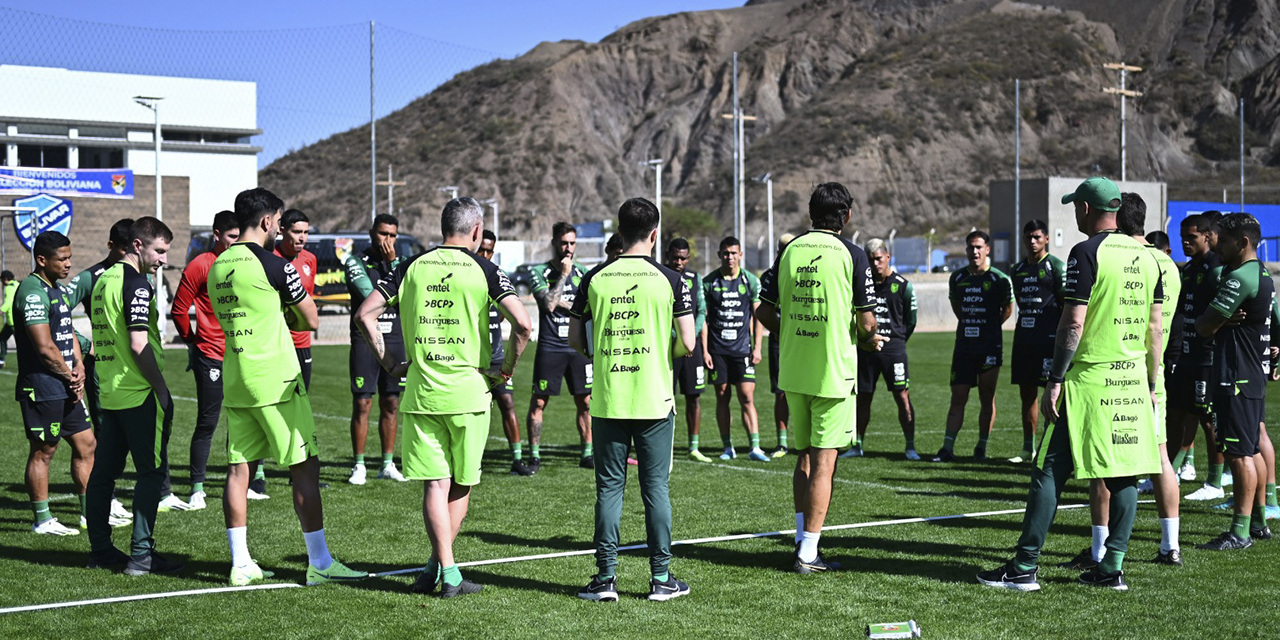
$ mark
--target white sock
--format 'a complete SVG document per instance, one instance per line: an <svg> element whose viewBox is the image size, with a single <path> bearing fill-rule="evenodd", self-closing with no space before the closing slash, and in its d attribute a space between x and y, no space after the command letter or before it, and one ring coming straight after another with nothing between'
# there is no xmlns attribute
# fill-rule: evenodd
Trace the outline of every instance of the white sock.
<svg viewBox="0 0 1280 640"><path fill-rule="evenodd" d="M818 552L818 544L821 536L821 532L805 532L804 536L800 543L799 557L802 562L812 562L816 560Z"/></svg>
<svg viewBox="0 0 1280 640"><path fill-rule="evenodd" d="M1105 542L1109 535L1109 526L1092 526L1092 537L1091 552L1093 559L1097 562L1101 562L1106 553Z"/></svg>
<svg viewBox="0 0 1280 640"><path fill-rule="evenodd" d="M253 562L247 547L247 527L242 527L227 528L227 535L231 553L233 567L245 567Z"/></svg>
<svg viewBox="0 0 1280 640"><path fill-rule="evenodd" d="M325 538L324 528L316 531L303 533L310 565L320 570L328 569L332 565L333 560L329 552Z"/></svg>
<svg viewBox="0 0 1280 640"><path fill-rule="evenodd" d="M796 544L800 543L804 532L804 512L796 512L795 515L796 529L795 540Z"/></svg>
<svg viewBox="0 0 1280 640"><path fill-rule="evenodd" d="M1160 553L1166 553L1179 549L1179 541L1180 517L1173 517L1171 518L1160 518L1159 522L1161 530L1161 538Z"/></svg>

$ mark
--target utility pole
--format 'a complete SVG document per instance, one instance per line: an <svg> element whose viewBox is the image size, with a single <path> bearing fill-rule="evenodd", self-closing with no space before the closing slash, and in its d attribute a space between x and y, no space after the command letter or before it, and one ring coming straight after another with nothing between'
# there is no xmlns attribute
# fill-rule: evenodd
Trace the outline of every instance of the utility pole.
<svg viewBox="0 0 1280 640"><path fill-rule="evenodd" d="M369 81L370 89L371 161L371 218L376 217L377 187L376 132L375 97L375 22L370 20L370 77Z"/></svg>
<svg viewBox="0 0 1280 640"><path fill-rule="evenodd" d="M1126 80L1128 72L1139 72L1144 70L1140 67L1120 63L1107 63L1102 66L1107 69L1120 71L1118 88L1104 88L1102 92L1120 95L1121 104L1120 113L1120 130L1119 147L1120 169L1120 179L1122 183L1126 181L1126 101L1128 97L1138 97L1143 95L1141 92L1126 90Z"/></svg>
<svg viewBox="0 0 1280 640"><path fill-rule="evenodd" d="M734 237L741 237L739 226L739 215L741 204L741 193L738 188L741 178L740 170L742 153L740 131L741 124L740 119L742 114L739 107L738 84L738 67L737 62L738 54L734 51L732 61L732 95L733 103L732 108L734 149L733 153L734 171L734 182L733 186L734 196Z"/></svg>
<svg viewBox="0 0 1280 640"><path fill-rule="evenodd" d="M374 184L378 186L388 186L388 213L395 216L394 203L394 188L397 186L406 186L406 182L402 181L395 181L393 177L393 167L389 165L388 174L388 179L385 181L378 181Z"/></svg>
<svg viewBox="0 0 1280 640"><path fill-rule="evenodd" d="M159 108L161 97L135 96L133 101L152 110L154 114L154 131L153 135L155 160L155 217L159 220L163 220L162 211L162 188L161 165L161 147L162 139Z"/></svg>
<svg viewBox="0 0 1280 640"><path fill-rule="evenodd" d="M655 178L655 194L654 203L658 210L660 215L657 229L658 233L658 240L654 247L654 255L655 259L661 261L662 257L662 232L661 213L662 169L664 161L661 158L649 160L642 164L650 167L654 170Z"/></svg>
<svg viewBox="0 0 1280 640"><path fill-rule="evenodd" d="M1239 127L1240 149L1240 213L1245 212L1245 123L1244 100L1242 97L1239 101Z"/></svg>
<svg viewBox="0 0 1280 640"><path fill-rule="evenodd" d="M495 194L496 197L480 201L481 204L493 206L493 226L492 230L495 236L495 240L499 238L499 203Z"/></svg>
<svg viewBox="0 0 1280 640"><path fill-rule="evenodd" d="M775 250L776 250L774 233L773 212L773 193L771 173L766 173L753 179L757 182L762 182L766 185L767 203L767 217L769 252L769 256L768 261L769 265L773 265L775 258Z"/></svg>
<svg viewBox="0 0 1280 640"><path fill-rule="evenodd" d="M1020 94L1020 79L1015 79L1015 211L1015 224L1013 232L1014 241L1013 264L1017 264L1019 260L1021 233L1020 210L1020 141L1021 119Z"/></svg>

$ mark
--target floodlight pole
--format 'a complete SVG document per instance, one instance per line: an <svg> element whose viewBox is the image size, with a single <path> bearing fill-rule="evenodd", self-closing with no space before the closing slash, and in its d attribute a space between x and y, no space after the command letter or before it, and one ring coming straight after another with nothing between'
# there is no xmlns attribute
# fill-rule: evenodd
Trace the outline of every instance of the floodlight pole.
<svg viewBox="0 0 1280 640"><path fill-rule="evenodd" d="M455 186L445 186L438 189L441 192L450 194L450 200L457 198L459 187Z"/></svg>
<svg viewBox="0 0 1280 640"><path fill-rule="evenodd" d="M1020 96L1020 79L1015 79L1015 211L1015 224L1013 232L1014 244L1013 264L1017 265L1019 258L1021 232L1020 211L1020 141L1021 119ZM931 255L928 260L931 262Z"/></svg>
<svg viewBox="0 0 1280 640"><path fill-rule="evenodd" d="M499 236L499 203L495 194L496 197L480 201L483 204L492 206L493 210L493 226L492 230L497 240Z"/></svg>
<svg viewBox="0 0 1280 640"><path fill-rule="evenodd" d="M154 115L154 131L153 135L154 141L155 167L155 217L159 220L163 220L162 211L162 189L161 164L161 130L159 110L159 103L163 98L159 97L135 96L133 101L152 110Z"/></svg>
<svg viewBox="0 0 1280 640"><path fill-rule="evenodd" d="M1144 94L1140 92L1126 90L1125 85L1128 72L1140 72L1143 68L1119 62L1120 63L1108 63L1103 65L1106 69L1116 70L1120 72L1118 89L1110 88L1103 89L1104 93L1119 94L1121 99L1120 118L1120 134L1119 145L1120 167L1120 179L1123 184L1126 180L1126 97L1138 97Z"/></svg>
<svg viewBox="0 0 1280 640"><path fill-rule="evenodd" d="M1240 209L1241 213L1245 213L1245 123L1244 100L1242 97L1239 102L1239 126L1240 148Z"/></svg>
<svg viewBox="0 0 1280 640"><path fill-rule="evenodd" d="M645 164L654 170L655 178L655 196L654 203L659 212L658 235L653 251L655 259L660 261L662 257L662 233L661 210L662 174L663 160L662 158L648 160Z"/></svg>
<svg viewBox="0 0 1280 640"><path fill-rule="evenodd" d="M773 194L771 173L766 173L753 179L757 182L763 182L766 186L767 200L767 235L770 249L768 262L770 266L774 263L776 250L774 233L773 212Z"/></svg>
<svg viewBox="0 0 1280 640"><path fill-rule="evenodd" d="M370 76L369 80L370 94L370 133L371 155L371 221L377 214L377 171L376 148L376 125L375 102L375 22L370 20L370 37L369 41L370 59Z"/></svg>

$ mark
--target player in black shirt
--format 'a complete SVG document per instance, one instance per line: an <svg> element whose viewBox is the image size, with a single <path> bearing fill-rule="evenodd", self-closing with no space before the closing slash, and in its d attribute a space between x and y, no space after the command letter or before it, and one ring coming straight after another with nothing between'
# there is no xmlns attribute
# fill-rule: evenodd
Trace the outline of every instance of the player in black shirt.
<svg viewBox="0 0 1280 640"><path fill-rule="evenodd" d="M1011 380L1020 390L1024 442L1022 452L1010 462L1032 461L1035 432L1039 416L1038 405L1039 390L1047 384L1048 369L1052 361L1056 329L1062 313L1062 298L1065 287L1065 263L1059 258L1048 253L1048 227L1042 220L1033 220L1024 225L1022 232L1027 251L1027 258L1015 265L1011 274L1016 302L1018 303L1018 317L1015 325Z"/></svg>
<svg viewBox="0 0 1280 640"><path fill-rule="evenodd" d="M515 410L513 381L508 378L491 387L490 392L500 412L504 431L511 451L513 460L511 470L512 475L528 476L533 473L523 459L521 436L519 423ZM491 346L492 344L491 365L500 365L505 357L501 326L503 318L496 306L491 305L488 312ZM493 231L486 229L482 233L482 240L475 254L493 262L497 238Z"/></svg>

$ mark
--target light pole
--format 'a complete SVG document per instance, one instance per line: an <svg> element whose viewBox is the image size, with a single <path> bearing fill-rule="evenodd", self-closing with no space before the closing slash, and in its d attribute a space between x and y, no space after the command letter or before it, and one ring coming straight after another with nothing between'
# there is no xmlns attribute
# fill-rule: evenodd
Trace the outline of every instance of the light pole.
<svg viewBox="0 0 1280 640"><path fill-rule="evenodd" d="M155 176L155 217L159 220L163 220L162 213L162 184L160 159L161 153L161 129L159 111L159 104L163 97L134 96L134 101L139 104L152 110L154 114L154 132Z"/></svg>
<svg viewBox="0 0 1280 640"><path fill-rule="evenodd" d="M496 197L480 201L482 204L491 206L493 210L493 226L492 230L496 240L499 236L499 203Z"/></svg>
<svg viewBox="0 0 1280 640"><path fill-rule="evenodd" d="M1107 63L1102 66L1107 69L1120 71L1119 88L1103 88L1104 93L1116 94L1120 95L1121 104L1120 115L1120 140L1119 144L1120 156L1120 179L1123 184L1126 180L1126 97L1138 97L1144 94L1140 92L1128 90L1124 87L1128 72L1142 72L1142 67L1128 65L1121 63Z"/></svg>
<svg viewBox="0 0 1280 640"><path fill-rule="evenodd" d="M456 199L459 187L455 186L445 186L438 189L440 192L449 193L450 195L450 199Z"/></svg>
<svg viewBox="0 0 1280 640"><path fill-rule="evenodd" d="M655 205L660 215L657 231L658 231L658 240L654 247L654 256L656 260L661 260L662 231L661 212L662 168L664 162L661 158L649 160L643 164L653 168L655 176Z"/></svg>
<svg viewBox="0 0 1280 640"><path fill-rule="evenodd" d="M762 182L766 185L767 199L767 218L769 251L769 265L773 265L776 252L773 213L773 195L771 173L766 173L753 179L757 182Z"/></svg>
<svg viewBox="0 0 1280 640"><path fill-rule="evenodd" d="M388 213L395 216L394 201L394 188L397 186L406 186L407 183L403 181L395 181L393 175L393 167L389 165L388 174L388 179L385 181L375 181L376 186L388 186Z"/></svg>

